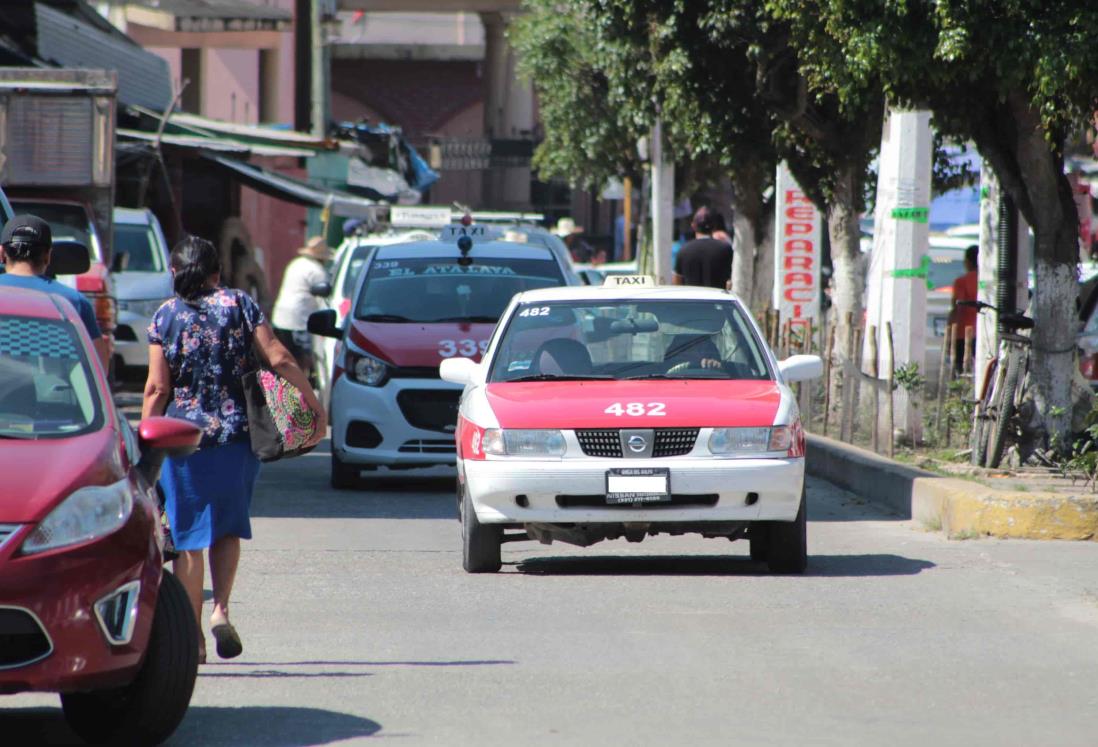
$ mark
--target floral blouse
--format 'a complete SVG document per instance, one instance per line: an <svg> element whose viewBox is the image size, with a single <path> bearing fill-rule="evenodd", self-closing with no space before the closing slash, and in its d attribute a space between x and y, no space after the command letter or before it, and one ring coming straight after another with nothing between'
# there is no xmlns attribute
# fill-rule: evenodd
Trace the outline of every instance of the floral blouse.
<svg viewBox="0 0 1098 747"><path fill-rule="evenodd" d="M148 330L148 343L161 345L171 373L172 395L165 414L194 422L205 430L200 449L220 446L246 437L248 427L242 376L254 367L253 340L256 327L267 320L253 299L241 290L216 288L191 304L177 297L166 302L155 312Z"/></svg>

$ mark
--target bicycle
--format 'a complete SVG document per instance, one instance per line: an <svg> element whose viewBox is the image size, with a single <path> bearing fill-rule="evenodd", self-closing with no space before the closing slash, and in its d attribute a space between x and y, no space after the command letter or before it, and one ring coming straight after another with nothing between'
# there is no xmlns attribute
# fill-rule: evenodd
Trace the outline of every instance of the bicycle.
<svg viewBox="0 0 1098 747"><path fill-rule="evenodd" d="M1032 329L1034 321L1020 313L1005 313L993 305L980 301L958 301L959 306L976 307L978 311L993 310L997 312L1000 326L998 355L985 366L982 383L975 405L970 441L971 449L971 463L976 466L995 468L1000 465L1005 447L1007 434L1010 424L1022 401L1029 362L1031 340L1019 331Z"/></svg>

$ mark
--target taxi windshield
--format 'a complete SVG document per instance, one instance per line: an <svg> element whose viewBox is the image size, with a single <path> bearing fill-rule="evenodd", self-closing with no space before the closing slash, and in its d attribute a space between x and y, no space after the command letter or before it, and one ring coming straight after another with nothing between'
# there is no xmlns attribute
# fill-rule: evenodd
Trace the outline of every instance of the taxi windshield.
<svg viewBox="0 0 1098 747"><path fill-rule="evenodd" d="M733 302L623 300L599 303L577 301L525 304L515 311L502 336L492 363L490 382L574 379L739 379L768 380L772 377L763 348L741 308Z"/></svg>
<svg viewBox="0 0 1098 747"><path fill-rule="evenodd" d="M93 430L102 422L101 411L92 372L78 339L71 326L62 322L17 316L0 317L0 439L28 439L69 437Z"/></svg>
<svg viewBox="0 0 1098 747"><path fill-rule="evenodd" d="M463 266L453 258L416 257L412 258L378 259L371 263L356 306L355 319L367 321L402 323L430 323L464 321L489 323L497 321L513 295L529 290L563 285L564 281L558 265L551 258L541 259L496 257L480 259Z"/></svg>

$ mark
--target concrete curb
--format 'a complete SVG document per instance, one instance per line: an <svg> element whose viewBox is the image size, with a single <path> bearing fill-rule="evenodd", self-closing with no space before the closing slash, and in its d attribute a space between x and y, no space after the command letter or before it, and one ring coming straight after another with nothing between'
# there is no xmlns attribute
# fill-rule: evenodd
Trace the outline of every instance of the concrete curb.
<svg viewBox="0 0 1098 747"><path fill-rule="evenodd" d="M988 535L1004 538L1098 540L1098 496L1039 492L1002 491L971 481L944 477L894 461L857 447L816 435L808 435L806 469L809 474L827 480L868 500L885 506L930 528L942 530L952 537Z"/></svg>

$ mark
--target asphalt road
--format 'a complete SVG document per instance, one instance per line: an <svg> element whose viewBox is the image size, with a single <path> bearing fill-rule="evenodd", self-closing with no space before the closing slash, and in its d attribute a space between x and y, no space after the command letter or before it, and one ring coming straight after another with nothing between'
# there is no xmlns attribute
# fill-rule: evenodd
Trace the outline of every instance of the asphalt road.
<svg viewBox="0 0 1098 747"><path fill-rule="evenodd" d="M505 546L502 574L472 577L461 572L459 531L449 480L395 482L369 493L328 490L325 453L265 467L254 507L254 540L246 545L232 614L246 646L242 658L202 666L192 706L172 745L273 745L287 747L398 738L401 744L476 745L575 744L1093 745L1098 743L1098 543L953 541L925 532L818 481L809 483L810 572L802 577L772 577L746 557L747 543L685 538L606 543L586 549L520 543ZM0 744L73 743L53 696L23 695L0 700Z"/></svg>

